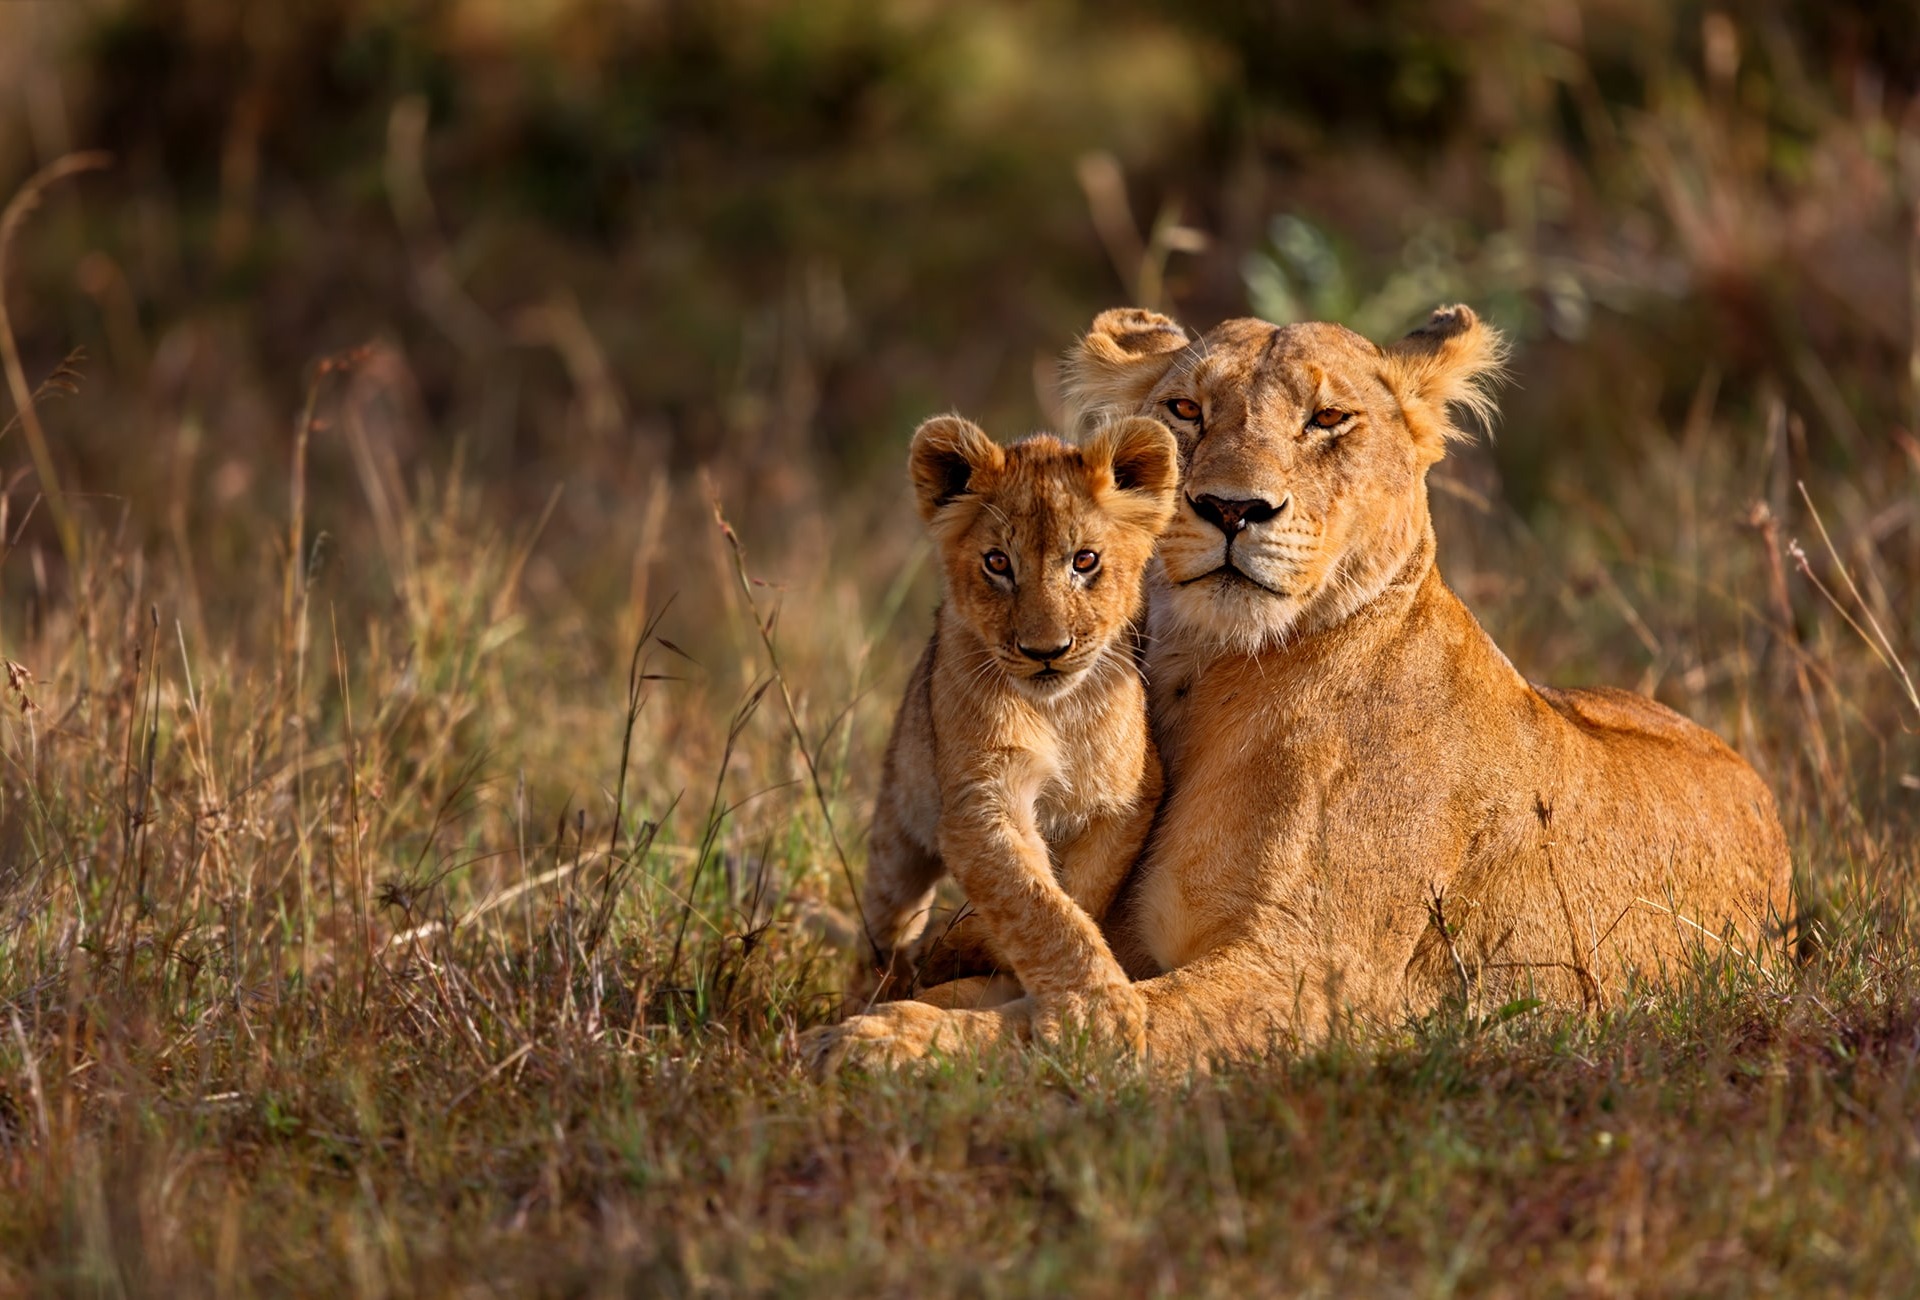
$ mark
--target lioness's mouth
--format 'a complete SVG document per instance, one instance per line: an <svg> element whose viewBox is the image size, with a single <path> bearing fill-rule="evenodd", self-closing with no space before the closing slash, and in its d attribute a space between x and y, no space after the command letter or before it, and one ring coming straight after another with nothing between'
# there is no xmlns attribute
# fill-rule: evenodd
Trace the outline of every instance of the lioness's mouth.
<svg viewBox="0 0 1920 1300"><path fill-rule="evenodd" d="M1254 578L1229 562L1192 578L1177 581L1174 585L1182 587L1217 578L1230 583L1236 582L1250 586L1275 597L1284 598L1288 595L1284 590L1269 586Z"/></svg>

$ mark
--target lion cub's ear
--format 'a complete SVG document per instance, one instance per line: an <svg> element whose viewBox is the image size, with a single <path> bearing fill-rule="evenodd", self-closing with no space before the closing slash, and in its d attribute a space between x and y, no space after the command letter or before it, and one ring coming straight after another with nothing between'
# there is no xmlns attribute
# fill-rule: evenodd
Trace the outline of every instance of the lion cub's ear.
<svg viewBox="0 0 1920 1300"><path fill-rule="evenodd" d="M1157 420L1136 416L1103 425L1082 448L1081 455L1087 467L1095 498L1110 515L1123 522L1158 534L1173 516L1178 475L1176 442L1170 431Z"/></svg>
<svg viewBox="0 0 1920 1300"><path fill-rule="evenodd" d="M1136 307L1107 310L1096 317L1088 332L1066 358L1066 387L1067 406L1074 425L1106 417L1136 415L1148 394L1165 373L1176 355L1189 345L1189 337L1181 327L1166 316Z"/></svg>
<svg viewBox="0 0 1920 1300"><path fill-rule="evenodd" d="M1491 389L1503 378L1508 346L1503 336L1464 305L1436 308L1426 324L1385 349L1385 378L1399 400L1416 444L1429 463L1443 457L1447 441L1469 436L1452 422L1449 407L1460 407L1483 425L1489 425L1496 410Z"/></svg>
<svg viewBox="0 0 1920 1300"><path fill-rule="evenodd" d="M924 421L915 432L910 452L910 473L922 519L931 523L944 509L968 493L977 475L999 470L1005 463L1004 451L974 423L956 415L940 415Z"/></svg>

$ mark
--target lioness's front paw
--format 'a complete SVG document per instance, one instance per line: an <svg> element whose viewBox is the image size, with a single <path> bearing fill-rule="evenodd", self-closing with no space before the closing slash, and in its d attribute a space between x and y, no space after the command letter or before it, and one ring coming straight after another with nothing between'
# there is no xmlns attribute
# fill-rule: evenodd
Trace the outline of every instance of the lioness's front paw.
<svg viewBox="0 0 1920 1300"><path fill-rule="evenodd" d="M1144 1055L1146 1044L1146 1008L1144 1000L1130 984L1120 984L1088 993L1075 992L1041 999L1034 1015L1034 1036L1042 1041L1057 1044L1085 1037L1092 1043L1135 1058Z"/></svg>
<svg viewBox="0 0 1920 1300"><path fill-rule="evenodd" d="M939 1046L950 1051L962 1042L951 1015L943 1010L917 1002L894 1002L875 1007L871 1013L853 1016L835 1025L814 1028L799 1036L799 1054L813 1077L820 1080L848 1065L871 1069L895 1069L924 1058Z"/></svg>

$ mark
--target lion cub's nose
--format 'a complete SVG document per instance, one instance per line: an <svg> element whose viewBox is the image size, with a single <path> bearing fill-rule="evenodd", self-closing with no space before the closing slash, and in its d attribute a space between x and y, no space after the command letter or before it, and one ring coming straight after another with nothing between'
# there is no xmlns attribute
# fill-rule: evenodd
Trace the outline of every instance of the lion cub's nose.
<svg viewBox="0 0 1920 1300"><path fill-rule="evenodd" d="M1021 644L1017 647L1021 654L1031 660L1039 662L1048 662L1064 655L1071 649L1072 641L1070 637L1067 642L1051 648L1039 648Z"/></svg>
<svg viewBox="0 0 1920 1300"><path fill-rule="evenodd" d="M1267 521L1281 512L1289 502L1289 498L1276 505L1261 499L1247 499L1231 500L1212 495L1202 495L1188 499L1198 514L1230 538L1249 526Z"/></svg>

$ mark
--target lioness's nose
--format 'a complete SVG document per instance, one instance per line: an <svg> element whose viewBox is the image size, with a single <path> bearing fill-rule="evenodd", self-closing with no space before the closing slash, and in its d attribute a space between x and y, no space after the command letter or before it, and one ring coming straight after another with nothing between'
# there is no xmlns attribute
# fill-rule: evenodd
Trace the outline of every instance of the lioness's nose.
<svg viewBox="0 0 1920 1300"><path fill-rule="evenodd" d="M1290 502L1290 496L1276 505L1259 498L1231 500L1212 495L1203 495L1188 498L1196 513L1230 537L1251 525L1267 521L1280 513Z"/></svg>
<svg viewBox="0 0 1920 1300"><path fill-rule="evenodd" d="M1072 641L1070 637L1066 642L1055 647L1047 648L1019 644L1018 649L1023 656L1038 662L1048 662L1064 655L1071 649Z"/></svg>

